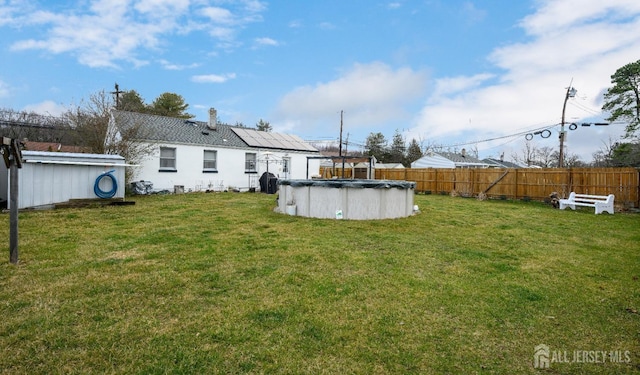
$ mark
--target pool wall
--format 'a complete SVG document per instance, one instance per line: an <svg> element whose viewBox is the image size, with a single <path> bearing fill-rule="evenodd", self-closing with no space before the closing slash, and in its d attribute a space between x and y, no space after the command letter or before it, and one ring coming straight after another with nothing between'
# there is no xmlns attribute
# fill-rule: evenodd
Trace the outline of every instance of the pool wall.
<svg viewBox="0 0 640 375"><path fill-rule="evenodd" d="M415 183L404 181L370 180L279 180L278 212L307 217L355 220L385 219L407 217L413 213Z"/></svg>

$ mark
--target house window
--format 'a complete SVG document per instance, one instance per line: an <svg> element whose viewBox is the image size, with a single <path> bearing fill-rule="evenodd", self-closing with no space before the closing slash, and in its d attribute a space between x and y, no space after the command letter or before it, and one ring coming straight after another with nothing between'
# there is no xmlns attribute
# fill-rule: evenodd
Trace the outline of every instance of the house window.
<svg viewBox="0 0 640 375"><path fill-rule="evenodd" d="M206 172L217 172L217 151L213 150L204 150L203 163L203 171Z"/></svg>
<svg viewBox="0 0 640 375"><path fill-rule="evenodd" d="M256 165L256 154L254 153L246 153L245 156L245 172L249 173L253 173L257 172Z"/></svg>
<svg viewBox="0 0 640 375"><path fill-rule="evenodd" d="M176 171L176 149L167 147L160 147L160 171Z"/></svg>

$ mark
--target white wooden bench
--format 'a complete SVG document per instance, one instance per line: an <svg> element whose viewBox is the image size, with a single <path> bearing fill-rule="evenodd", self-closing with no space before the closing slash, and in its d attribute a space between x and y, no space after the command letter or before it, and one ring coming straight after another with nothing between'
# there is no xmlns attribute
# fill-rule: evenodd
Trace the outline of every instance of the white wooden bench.
<svg viewBox="0 0 640 375"><path fill-rule="evenodd" d="M606 211L610 214L614 214L614 195L610 194L607 196L580 194L576 194L575 192L571 192L568 198L559 200L559 208L562 210L569 207L575 211L575 206L595 207L595 214L599 214Z"/></svg>

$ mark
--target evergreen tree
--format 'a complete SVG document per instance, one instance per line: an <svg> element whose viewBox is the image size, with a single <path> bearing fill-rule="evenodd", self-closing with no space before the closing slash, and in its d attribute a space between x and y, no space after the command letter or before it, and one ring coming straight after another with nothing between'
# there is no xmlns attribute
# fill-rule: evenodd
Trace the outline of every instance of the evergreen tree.
<svg viewBox="0 0 640 375"><path fill-rule="evenodd" d="M406 156L405 165L406 167L410 167L411 163L412 163L419 159L423 156L423 153L421 148L418 142L415 138L413 138L410 143L408 147Z"/></svg>
<svg viewBox="0 0 640 375"><path fill-rule="evenodd" d="M269 122L267 122L262 119L260 119L258 123L256 125L256 129L259 131L271 132L272 131L272 127Z"/></svg>
<svg viewBox="0 0 640 375"><path fill-rule="evenodd" d="M611 77L612 87L608 89L604 96L605 101L602 109L609 112L610 116L606 119L612 122L618 120L628 121L625 137L629 138L633 137L640 128L640 60L628 64L618 69Z"/></svg>
<svg viewBox="0 0 640 375"><path fill-rule="evenodd" d="M147 112L147 107L142 97L135 90L123 91L117 102L117 109L127 111L134 112L143 113Z"/></svg>
<svg viewBox="0 0 640 375"><path fill-rule="evenodd" d="M404 137L400 134L399 130L396 129L389 152L388 162L399 163L404 163L405 159L405 149L406 149Z"/></svg>
<svg viewBox="0 0 640 375"><path fill-rule="evenodd" d="M379 133L370 133L366 140L365 149L365 154L370 156L374 156L379 162L385 162L385 156L388 152L387 151L387 141L382 133L378 132Z"/></svg>
<svg viewBox="0 0 640 375"><path fill-rule="evenodd" d="M185 103L184 98L180 95L173 93L165 92L156 98L149 109L154 114L171 117L182 118L187 119L195 117L195 116L185 112L189 105Z"/></svg>

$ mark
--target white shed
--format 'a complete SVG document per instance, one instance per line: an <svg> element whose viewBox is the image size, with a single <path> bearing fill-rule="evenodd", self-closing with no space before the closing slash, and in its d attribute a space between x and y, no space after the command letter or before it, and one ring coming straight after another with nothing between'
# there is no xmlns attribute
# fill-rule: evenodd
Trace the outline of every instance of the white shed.
<svg viewBox="0 0 640 375"><path fill-rule="evenodd" d="M23 167L18 170L19 191L18 195L19 209L47 206L68 201L74 199L101 199L95 194L96 183L99 192L113 193L112 198L124 198L125 190L125 161L123 157L115 155L50 152L30 151L22 151ZM10 184L9 172L4 163L0 163L0 201L6 201L9 209ZM100 178L103 174L111 171L111 174Z"/></svg>
<svg viewBox="0 0 640 375"><path fill-rule="evenodd" d="M436 153L430 153L411 163L411 168L456 168L456 164L451 160L447 158Z"/></svg>

